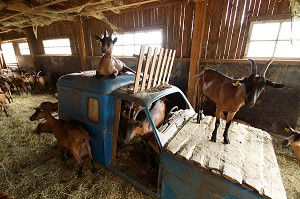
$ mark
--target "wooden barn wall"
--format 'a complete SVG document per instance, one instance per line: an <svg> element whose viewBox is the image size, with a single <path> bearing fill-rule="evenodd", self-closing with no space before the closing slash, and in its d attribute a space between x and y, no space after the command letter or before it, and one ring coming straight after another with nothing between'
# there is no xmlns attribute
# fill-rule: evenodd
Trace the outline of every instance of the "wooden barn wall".
<svg viewBox="0 0 300 199"><path fill-rule="evenodd" d="M208 0L207 13L205 24L204 36L203 41L201 58L206 59L242 59L244 54L247 41L250 24L250 17L273 15L286 14L290 14L290 4L289 0L217 0L219 1Z"/></svg>
<svg viewBox="0 0 300 199"><path fill-rule="evenodd" d="M33 36L34 45L30 45L35 47L34 63L37 70L41 70L45 72L50 72L52 75L53 82L56 82L60 76L68 73L75 72L79 72L81 69L81 64L80 60L79 51L78 36L76 26L77 25L75 21L66 21L62 22L55 22L48 26L39 27L37 30L37 38ZM43 47L42 40L53 39L59 39L61 38L69 38L71 47L72 55L70 56L58 56L44 55L44 51ZM28 37L28 43L32 42Z"/></svg>
<svg viewBox="0 0 300 199"><path fill-rule="evenodd" d="M194 3L178 3L154 8L141 7L140 10L118 14L111 15L107 17L109 22L120 29L121 32L132 31L136 31L145 29L160 28L164 29L163 43L165 48L176 49L176 58L189 58L192 39L192 24L194 13ZM92 56L97 56L101 55L100 50L100 44L95 41L94 35L101 33L103 33L105 29L112 33L112 30L107 23L94 18L90 18L85 20L83 24L84 28L85 44L88 46L87 51L87 55Z"/></svg>

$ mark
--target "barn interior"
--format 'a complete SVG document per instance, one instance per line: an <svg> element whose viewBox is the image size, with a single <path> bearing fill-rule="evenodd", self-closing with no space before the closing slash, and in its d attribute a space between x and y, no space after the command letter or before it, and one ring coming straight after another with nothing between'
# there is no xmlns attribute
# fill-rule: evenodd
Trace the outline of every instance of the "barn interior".
<svg viewBox="0 0 300 199"><path fill-rule="evenodd" d="M170 83L178 87L185 93L191 103L195 108L195 81L194 77L206 68L213 68L233 78L240 78L251 74L249 58L254 59L258 66L258 72L271 58L275 59L266 73L266 77L274 82L286 84L283 89L266 88L253 107L242 107L235 118L254 127L259 128L279 138L285 137L284 128L286 124L300 130L300 0L221 0L217 1L209 0L93 0L34 0L30 1L16 0L11 1L5 0L0 2L0 29L1 71L12 70L27 72L37 72L50 73L53 87L62 75L70 73L91 70L96 70L102 55L100 43L96 41L95 35L103 35L105 30L119 38L114 48L118 50L116 56L132 69L136 70L138 59L138 48L141 44L157 46L176 50L175 58L170 79ZM204 108L204 113L208 115L214 115L215 107L213 103L207 102ZM298 198L300 194L299 190L287 191L288 198ZM298 166L296 160L292 158L283 158L284 165L291 164ZM136 195L125 191L125 197L140 198L148 197L140 193ZM11 190L9 183L2 183L0 191ZM285 150L292 154L288 149L281 149L280 140L273 145L278 146L279 150ZM284 183L287 190L288 177L283 177ZM1 120L5 122L5 114L0 112ZM299 179L294 180L291 184L300 183ZM55 94L55 88L47 91ZM3 155L1 164L4 165L4 150ZM134 38L139 34L143 38ZM124 197L122 192L118 197ZM268 29L273 31L266 33Z"/></svg>

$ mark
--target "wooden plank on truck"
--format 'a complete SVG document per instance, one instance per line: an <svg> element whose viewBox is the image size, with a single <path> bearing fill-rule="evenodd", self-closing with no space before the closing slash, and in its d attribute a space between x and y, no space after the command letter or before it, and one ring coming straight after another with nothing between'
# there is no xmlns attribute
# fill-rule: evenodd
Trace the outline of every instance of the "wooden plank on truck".
<svg viewBox="0 0 300 199"><path fill-rule="evenodd" d="M223 134L226 124L226 120L221 120L217 135L217 142L210 141L211 135L214 129L215 123L215 117L207 116L198 124L195 122L196 115L190 121L177 132L173 137L169 139L164 148L164 150L184 159L193 164L197 165L211 173L219 175L234 183L239 184L247 189L256 191L264 197L271 198L286 198L286 196L275 154L273 149L271 136L266 132L256 128L235 122L232 122L229 128L228 133L230 144L223 144Z"/></svg>
<svg viewBox="0 0 300 199"><path fill-rule="evenodd" d="M135 80L134 86L133 93L136 93L138 90L139 86L140 76L142 68L143 61L144 57L145 46L143 45L142 45L140 50L140 54L138 62L137 71L136 75Z"/></svg>

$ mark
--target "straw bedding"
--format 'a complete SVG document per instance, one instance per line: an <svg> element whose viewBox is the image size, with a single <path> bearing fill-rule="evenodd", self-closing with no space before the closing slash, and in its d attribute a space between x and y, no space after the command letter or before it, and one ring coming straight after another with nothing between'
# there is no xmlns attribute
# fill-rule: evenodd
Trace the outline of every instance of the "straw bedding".
<svg viewBox="0 0 300 199"><path fill-rule="evenodd" d="M99 164L96 164L97 174L92 174L90 170L91 168L90 163L87 159L83 168L83 177L76 177L76 173L78 168L74 159L70 159L66 161L61 161L61 155L57 147L55 137L50 134L43 134L39 135L35 134L35 129L38 123L29 121L29 117L34 113L34 108L44 101L56 101L55 97L49 94L41 95L13 95L15 101L8 105L10 117L6 118L4 112L0 112L0 192L7 192L15 196L15 198L75 198L149 198L126 181L107 170ZM291 151L287 148L282 148L281 143L284 136L276 134L273 137L274 148L280 168L282 177L286 190L288 198L300 198L300 170L295 158Z"/></svg>

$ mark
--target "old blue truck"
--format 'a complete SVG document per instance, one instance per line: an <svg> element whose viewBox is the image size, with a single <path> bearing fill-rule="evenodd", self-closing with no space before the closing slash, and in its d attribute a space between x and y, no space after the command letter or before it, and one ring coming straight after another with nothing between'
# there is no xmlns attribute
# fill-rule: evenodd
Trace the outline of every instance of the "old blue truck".
<svg viewBox="0 0 300 199"><path fill-rule="evenodd" d="M61 77L57 84L59 104L59 118L71 122L82 124L89 133L91 137L90 143L94 160L116 174L121 176L143 192L156 198L286 198L285 192L270 135L266 132L256 128L233 122L229 130L231 143L226 145L221 142L222 138L217 138L217 142L209 141L211 133L214 127L214 117L206 116L200 124L196 123L195 111L181 90L175 86L169 84L160 86L156 88L135 93L133 92L136 75L131 73L124 73L113 79L104 77L95 79L95 71L86 71L84 72L68 74ZM122 106L124 102L134 103L142 107L144 117L148 118L153 129L155 139L159 147L159 155L149 149L149 156L151 161L142 161L141 143L138 138L128 145L123 145L120 131L124 130L120 123L122 116ZM168 99L169 103L168 111L174 106L178 107L161 126L155 127L150 114L149 105L164 97ZM223 131L225 127L225 121L220 124L219 131ZM222 132L217 134L222 136Z"/></svg>

